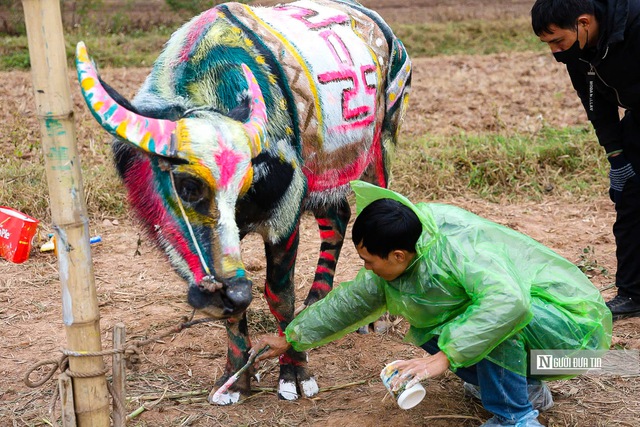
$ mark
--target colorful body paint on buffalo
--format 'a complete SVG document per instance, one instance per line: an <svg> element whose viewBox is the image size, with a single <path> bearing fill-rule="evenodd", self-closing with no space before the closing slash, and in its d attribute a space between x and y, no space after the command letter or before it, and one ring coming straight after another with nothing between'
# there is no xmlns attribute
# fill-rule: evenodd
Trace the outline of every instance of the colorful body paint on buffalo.
<svg viewBox="0 0 640 427"><path fill-rule="evenodd" d="M125 183L133 209L188 286L187 301L208 316L226 319L228 336L227 363L219 387L246 363L250 346L245 312L252 299L251 281L242 261L241 238L250 233L258 233L264 240L266 260L265 297L281 332L295 316L294 273L298 250L300 217L306 210L314 213L321 239L315 277L304 303L310 304L324 297L332 288L334 275L351 213L347 198L350 180L364 179L384 187L388 183L389 164L407 103L412 67L402 44L378 14L350 0L303 0L267 8L235 3L224 3L195 17L173 34L132 103L120 102L104 88L82 42L77 47L77 69L83 95L96 120L117 139L113 143L117 167ZM319 389L307 367L306 354L290 351L280 359L279 395L287 399L314 395ZM215 395L215 404L235 403L250 390L248 368L229 388Z"/></svg>

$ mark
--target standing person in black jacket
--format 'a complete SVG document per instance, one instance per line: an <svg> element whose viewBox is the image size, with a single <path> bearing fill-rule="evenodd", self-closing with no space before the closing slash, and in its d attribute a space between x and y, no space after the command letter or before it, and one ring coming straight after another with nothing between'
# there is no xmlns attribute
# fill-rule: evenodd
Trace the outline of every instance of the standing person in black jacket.
<svg viewBox="0 0 640 427"><path fill-rule="evenodd" d="M595 130L599 142L604 148L611 167L609 172L610 184L609 194L615 205L617 216L613 228L616 243L617 269L616 276L617 296L607 303L615 319L640 315L640 0L536 0L531 12L533 30L540 40L548 44L556 60L565 64L573 85ZM624 117L620 120L619 107L625 110Z"/></svg>

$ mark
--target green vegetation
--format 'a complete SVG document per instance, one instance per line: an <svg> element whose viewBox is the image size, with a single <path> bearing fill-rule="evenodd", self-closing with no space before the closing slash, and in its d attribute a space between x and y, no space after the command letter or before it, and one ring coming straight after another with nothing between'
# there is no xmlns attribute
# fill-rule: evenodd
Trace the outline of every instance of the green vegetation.
<svg viewBox="0 0 640 427"><path fill-rule="evenodd" d="M440 22L417 25L398 25L394 30L412 56L417 57L460 54L464 55L487 54L502 52L529 51L541 51L548 49L532 32L529 18L521 18L509 20L479 20L455 22Z"/></svg>
<svg viewBox="0 0 640 427"><path fill-rule="evenodd" d="M576 264L580 270L584 273L589 276L596 274L601 275L608 278L610 274L607 268L600 264L596 258L595 248L591 246L586 246L588 247L583 248L582 253L580 256L580 260Z"/></svg>
<svg viewBox="0 0 640 427"><path fill-rule="evenodd" d="M100 59L100 67L140 67L151 66L165 43L172 33L173 29L163 27L149 33L138 32L127 34L121 33L100 35L89 33L73 33L66 35L65 40L66 44L65 48L69 67L75 67L73 63L75 56L75 47L78 41L84 41L88 48L91 55ZM5 37L0 40L0 71L9 71L13 69L29 69L30 65L27 36L18 36L16 37Z"/></svg>
<svg viewBox="0 0 640 427"><path fill-rule="evenodd" d="M606 162L590 126L586 128L572 128L556 129L545 126L538 134L521 134L507 135L499 133L486 133L478 135L460 134L452 138L427 135L413 141L401 141L402 150L398 150L393 172L394 188L408 195L415 194L424 199L430 197L435 199L457 194L472 193L492 201L524 199L540 201L546 196L570 196L574 198L588 198L601 196L605 191Z"/></svg>

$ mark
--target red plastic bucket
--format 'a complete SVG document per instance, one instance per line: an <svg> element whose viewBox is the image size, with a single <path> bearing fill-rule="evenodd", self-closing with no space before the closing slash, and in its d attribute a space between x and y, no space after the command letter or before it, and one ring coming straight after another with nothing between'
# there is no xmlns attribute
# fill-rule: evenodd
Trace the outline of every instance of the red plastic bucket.
<svg viewBox="0 0 640 427"><path fill-rule="evenodd" d="M14 209L8 207L0 206L0 256L14 263L22 263L28 259L31 248L32 241L37 229L37 226L39 221Z"/></svg>

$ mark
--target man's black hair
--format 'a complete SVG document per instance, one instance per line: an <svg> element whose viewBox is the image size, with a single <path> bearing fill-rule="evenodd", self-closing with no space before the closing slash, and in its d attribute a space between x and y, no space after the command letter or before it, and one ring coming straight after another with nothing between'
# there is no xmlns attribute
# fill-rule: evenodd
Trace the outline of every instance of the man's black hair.
<svg viewBox="0 0 640 427"><path fill-rule="evenodd" d="M550 25L554 25L562 29L576 29L577 20L580 15L587 14L594 15L594 9L593 0L536 0L531 10L532 26L534 33L538 36L551 33Z"/></svg>
<svg viewBox="0 0 640 427"><path fill-rule="evenodd" d="M376 200L364 208L355 220L352 230L352 239L355 246L362 245L371 254L386 259L393 250L406 250L412 253L416 252L415 245L422 231L422 225L416 214L408 207L393 199L384 198Z"/></svg>

